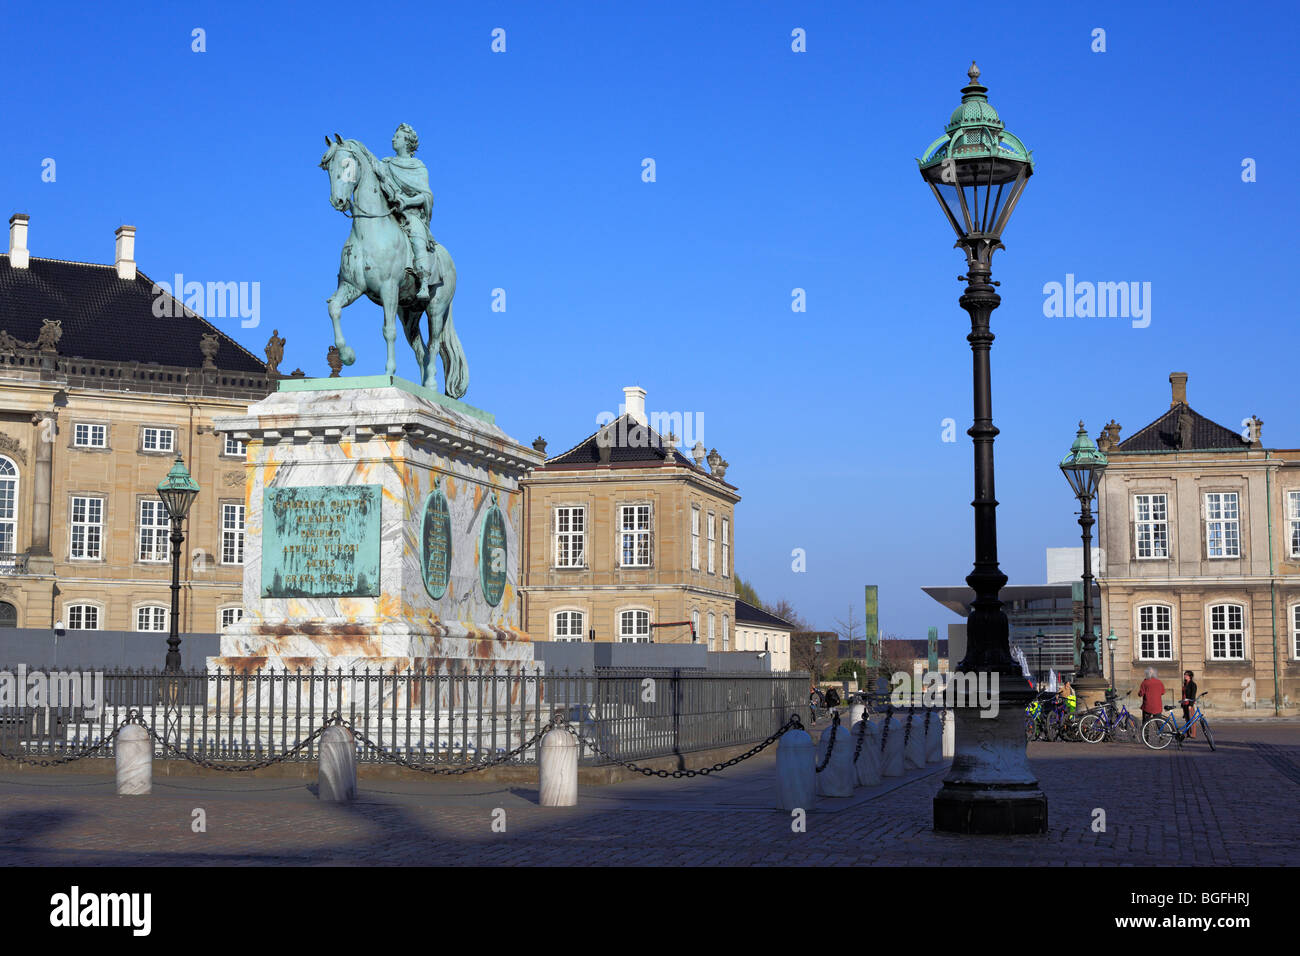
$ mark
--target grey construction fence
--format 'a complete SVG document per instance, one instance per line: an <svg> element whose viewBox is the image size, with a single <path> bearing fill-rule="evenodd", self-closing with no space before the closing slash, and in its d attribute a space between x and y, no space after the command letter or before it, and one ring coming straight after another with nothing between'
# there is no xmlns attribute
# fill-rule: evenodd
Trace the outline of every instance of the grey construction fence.
<svg viewBox="0 0 1300 956"><path fill-rule="evenodd" d="M102 690L96 694L93 683L101 676L86 672L36 672L25 668L0 671L20 678L29 696L35 680L46 682L46 692L34 707L31 698L0 705L0 755L51 758L82 752L107 739L134 711L161 734L169 701L179 718L179 734L169 738L191 757L203 760L256 761L278 756L299 760L316 760L316 741L290 754L336 713L390 755L426 764L467 765L497 761L535 736L558 712L609 756L600 756L584 744L579 758L586 764L647 759L762 741L807 707L807 674L703 673L669 669L528 675L473 671L449 675L333 669L246 673L217 670L170 674L157 670L102 671ZM505 762L534 765L538 750L533 743ZM386 754L363 746L356 755L361 762L385 762ZM114 757L113 740L92 755ZM70 701L73 685L82 688L79 701Z"/></svg>

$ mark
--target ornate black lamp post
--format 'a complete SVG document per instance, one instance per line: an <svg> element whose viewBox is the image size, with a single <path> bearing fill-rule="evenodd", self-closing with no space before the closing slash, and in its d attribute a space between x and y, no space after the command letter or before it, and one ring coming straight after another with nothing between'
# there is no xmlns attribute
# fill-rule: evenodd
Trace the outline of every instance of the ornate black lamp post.
<svg viewBox="0 0 1300 956"><path fill-rule="evenodd" d="M1091 530L1095 520L1092 514L1092 501L1096 494L1108 460L1088 435L1081 421L1078 431L1069 453L1060 463L1060 469L1064 474L1080 505L1079 523L1082 529L1083 551L1083 631L1078 682L1081 688L1096 685L1099 690L1104 683L1100 669L1093 624L1092 588L1094 580L1091 569Z"/></svg>
<svg viewBox="0 0 1300 956"><path fill-rule="evenodd" d="M172 564L171 607L168 646L164 671L169 675L179 675L181 668L180 640L178 630L179 619L180 561L184 535L181 527L200 489L185 467L182 457L178 452L174 465L157 487L158 494L167 510L171 523ZM178 680L174 678L168 684L165 696L164 725L164 739L179 743L180 718L177 698Z"/></svg>
<svg viewBox="0 0 1300 956"><path fill-rule="evenodd" d="M1001 303L991 278L991 259L1005 227L1034 169L1031 155L1019 139L1006 131L972 62L961 103L952 114L942 137L933 142L918 161L921 174L937 200L967 260L966 287L958 302L972 320L968 338L973 354L974 422L968 432L974 443L975 563L967 582L976 593L968 623L968 651L958 669L978 672L981 680L997 681L997 716L969 705L958 709L957 749L952 768L934 802L935 829L963 833L1025 833L1046 831L1047 803L1026 761L1022 709L1033 695L1010 654L1008 622L998 593L1008 580L998 567L993 445L997 431L992 418L990 351L994 337L990 329L991 312Z"/></svg>
<svg viewBox="0 0 1300 956"><path fill-rule="evenodd" d="M1107 637L1107 641L1109 652L1109 666L1110 678L1109 697L1113 698L1117 696L1117 691L1115 683L1115 649L1118 639L1112 627Z"/></svg>

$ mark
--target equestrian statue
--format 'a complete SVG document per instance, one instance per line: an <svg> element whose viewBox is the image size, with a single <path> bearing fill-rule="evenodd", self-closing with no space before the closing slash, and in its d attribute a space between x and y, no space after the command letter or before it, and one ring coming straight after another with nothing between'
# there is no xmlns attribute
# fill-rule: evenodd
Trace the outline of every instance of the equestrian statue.
<svg viewBox="0 0 1300 956"><path fill-rule="evenodd" d="M429 227L433 204L426 165L414 156L420 142L414 129L404 123L398 127L391 142L396 155L379 161L359 140L325 137L328 147L319 164L330 176L330 205L351 218L352 227L341 253L337 288L327 301L341 364L351 366L357 356L345 340L339 320L342 310L364 295L383 308L387 352L386 375L396 374L395 340L398 318L420 367L424 387L435 387L435 358L442 356L444 394L461 399L468 387L468 367L453 323L452 304L457 281L453 260L444 246L433 239ZM421 315L428 317L428 339L421 330Z"/></svg>

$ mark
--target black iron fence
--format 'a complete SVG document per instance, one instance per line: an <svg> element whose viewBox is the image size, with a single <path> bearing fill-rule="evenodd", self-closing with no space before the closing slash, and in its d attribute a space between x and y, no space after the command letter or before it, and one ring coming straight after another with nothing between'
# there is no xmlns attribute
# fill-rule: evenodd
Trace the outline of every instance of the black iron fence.
<svg viewBox="0 0 1300 956"><path fill-rule="evenodd" d="M559 713L600 750L583 745L579 758L586 764L645 759L761 741L780 729L794 712L806 707L806 674L726 674L672 670L531 675L484 670L447 675L381 671L364 668L245 673L219 670L169 674L159 671L25 673L22 698L0 709L0 755L52 758L85 750L105 740L134 711L161 733L169 703L179 716L179 748L201 760L256 761L289 753L336 713L390 754L421 763L459 765L493 762L524 744ZM508 758L507 763L533 764L538 758L535 744ZM359 762L382 762L387 758L372 749L358 748ZM316 760L314 740L288 759ZM46 681L45 693L33 700L32 681ZM94 756L114 756L112 741Z"/></svg>

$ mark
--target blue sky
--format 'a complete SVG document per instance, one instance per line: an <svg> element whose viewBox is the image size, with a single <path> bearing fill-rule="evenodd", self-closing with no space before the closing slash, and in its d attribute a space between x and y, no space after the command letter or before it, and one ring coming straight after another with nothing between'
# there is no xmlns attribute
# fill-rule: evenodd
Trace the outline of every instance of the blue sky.
<svg viewBox="0 0 1300 956"><path fill-rule="evenodd" d="M471 367L469 402L489 410L521 442L544 434L553 453L585 437L630 383L647 388L649 409L703 415L705 443L726 457L743 498L737 512L735 564L767 600L786 596L818 627L862 609L863 584L879 584L881 629L907 637L956 619L918 589L961 582L972 564L969 322L957 303L964 263L913 161L947 123L973 56L1003 121L1032 148L1038 167L993 263L1001 294L993 358L1001 564L1013 583L1042 582L1045 548L1079 544L1071 496L1056 466L1082 417L1093 435L1113 416L1128 436L1168 408L1170 370L1188 371L1192 407L1231 428L1258 413L1270 447L1300 447L1294 390L1296 229L1295 5L1087 4L968 5L608 3L323 4L21 5L7 8L5 148L0 153L2 204L32 216L29 247L36 256L111 262L114 227L135 224L139 265L150 277L261 283L261 327L222 326L259 356L273 327L288 340L284 367L323 375L331 332L325 307L349 224L329 206L327 176L317 168L327 132L361 139L384 156L396 123L417 129L436 200L432 229L457 263L456 321ZM1138 330L1125 318L1045 318L1043 285L1076 280L1151 282L1151 325ZM384 370L379 308L362 301L343 313L360 375ZM807 313L791 312L792 289L806 289ZM506 30L506 53L490 51L492 29ZM807 552L807 572L791 571L792 548ZM793 29L806 30L807 53L791 52ZM1241 182L1244 158L1256 160L1258 182ZM958 442L942 442L943 419L956 419ZM641 181L643 158L655 159L657 182ZM506 289L506 312L492 312L492 289ZM1106 52L1091 52L1093 29L1106 30ZM193 29L205 30L206 52L191 51ZM44 159L56 160L56 181L41 181ZM398 372L417 377L408 351Z"/></svg>

